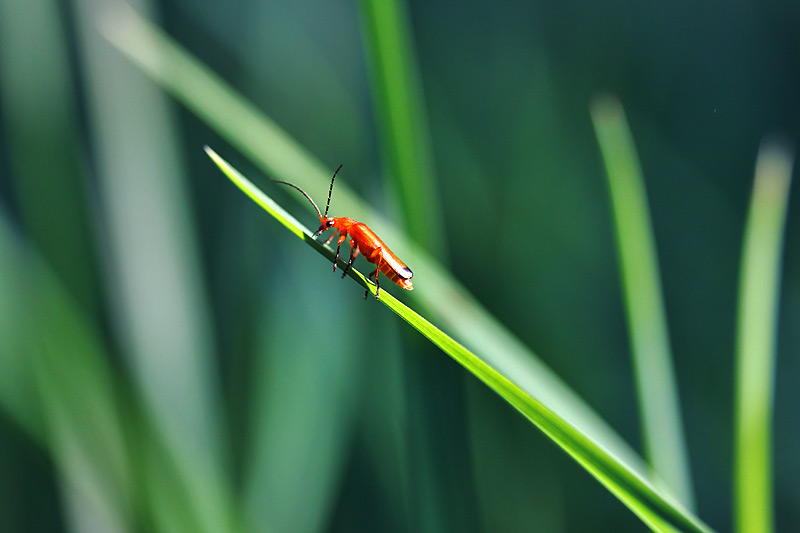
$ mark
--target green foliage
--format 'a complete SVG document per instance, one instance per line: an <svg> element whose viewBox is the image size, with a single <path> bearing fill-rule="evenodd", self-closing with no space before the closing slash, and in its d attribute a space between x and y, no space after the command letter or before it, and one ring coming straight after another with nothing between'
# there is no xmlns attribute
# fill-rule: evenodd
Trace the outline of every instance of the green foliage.
<svg viewBox="0 0 800 533"><path fill-rule="evenodd" d="M781 144L766 142L761 148L756 167L754 188L744 238L740 279L736 347L736 386L735 409L736 424L734 469L735 481L735 515L737 530L743 532L767 532L773 529L773 487L772 460L773 406L775 390L776 342L778 299L778 289L780 285L783 230L787 207L793 160L791 152Z"/></svg>

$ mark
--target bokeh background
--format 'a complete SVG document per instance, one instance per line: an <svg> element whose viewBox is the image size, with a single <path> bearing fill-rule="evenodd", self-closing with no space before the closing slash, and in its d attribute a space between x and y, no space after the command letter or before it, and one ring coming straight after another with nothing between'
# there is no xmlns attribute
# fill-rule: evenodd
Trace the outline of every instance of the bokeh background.
<svg viewBox="0 0 800 533"><path fill-rule="evenodd" d="M169 97L98 32L98 23L115 32L112 3L100 0L0 0L0 519L2 531L320 531L616 531L645 529L632 513L518 413L376 302L361 300L361 288L330 273L329 267L232 186L201 150L207 143L312 226L315 219L213 128ZM422 133L432 154L444 228L442 244L431 251L487 309L521 339L636 449L641 449L640 427L606 179L588 108L598 94L613 93L626 110L647 186L699 518L720 531L731 530L734 332L742 236L758 149L765 136L780 135L795 149L800 138L800 6L788 0L734 3L583 1L539 2L411 1L406 6L429 130ZM332 170L343 162L341 180L402 227L393 187L388 183L361 3L343 1L137 1L137 7ZM774 442L776 527L786 532L800 529L799 423L800 223L794 186L787 223L780 300Z"/></svg>

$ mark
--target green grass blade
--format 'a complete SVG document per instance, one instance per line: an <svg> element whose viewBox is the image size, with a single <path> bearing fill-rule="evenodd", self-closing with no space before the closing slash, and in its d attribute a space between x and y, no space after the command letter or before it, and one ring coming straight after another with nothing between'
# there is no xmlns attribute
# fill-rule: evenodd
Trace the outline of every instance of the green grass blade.
<svg viewBox="0 0 800 533"><path fill-rule="evenodd" d="M320 339L335 339L342 335L342 325L359 323L364 317L364 307L358 297L350 302L319 298L318 289L306 280L319 274L318 263L305 261L307 250L292 241L290 249L281 254L280 265L291 265L292 276L274 277L279 289L266 293L260 311L248 415L249 425L241 497L244 504L250 530L290 531L298 533L323 531L336 510L347 462L351 460L353 433L362 414L361 394L366 360L362 348L367 340L362 336L350 336L346 343L330 342L320 350ZM297 335L297 324L306 323L311 315L337 318L317 321L313 325L314 335Z"/></svg>
<svg viewBox="0 0 800 533"><path fill-rule="evenodd" d="M52 0L36 0L29 2L0 0L0 113L14 185L13 189L20 209L26 232L41 253L88 309L96 307L97 292L85 191L85 176L81 158L80 129L74 109L77 102L73 90L76 84L71 75L67 39L60 14L58 1Z"/></svg>
<svg viewBox="0 0 800 533"><path fill-rule="evenodd" d="M76 101L73 89L77 86L70 68L68 39L65 35L64 19L56 0L37 0L23 2L0 0L0 117L13 186L26 236L76 298L80 307L93 316L97 313L97 283L85 191L85 175L80 154L80 129L75 111ZM95 438L96 446L87 446L69 429L75 429L76 420L66 405L77 397L64 391L87 368L78 364L74 368L60 362L64 352L33 345L25 333L36 329L37 320L23 319L21 309L17 307L8 313L10 322L0 325L2 344L19 343L3 356L3 390L9 385L14 389L4 398L17 419L41 444L50 443L50 449L61 467L57 475L66 530L76 531L123 531L130 519L125 498L120 496L120 486L110 463L101 458L92 464L85 456L119 452L119 424L109 423L105 438ZM28 473L21 464L10 464L6 475L27 477ZM52 335L65 318L59 314L45 332ZM11 299L1 298L4 306L20 306L19 294ZM98 394L95 405L100 406L109 395ZM12 516L7 524L4 516L4 528L14 529ZM10 275L12 271L0 268L0 277ZM92 416L102 416L101 407L92 411ZM45 294L43 287L36 287L37 295ZM66 369L65 378L53 379Z"/></svg>
<svg viewBox="0 0 800 533"><path fill-rule="evenodd" d="M133 530L131 502L131 471L127 457L116 389L111 378L111 372L90 322L81 312L70 294L42 260L20 242L4 214L0 211L0 334L0 407L14 419L37 444L47 449L58 471L70 524L75 530L106 531Z"/></svg>
<svg viewBox="0 0 800 533"><path fill-rule="evenodd" d="M780 145L764 144L759 153L756 166L754 187L750 209L745 229L740 278L736 341L734 493L734 523L737 530L745 533L773 531L772 463L771 458L777 310L783 233L793 161L793 155Z"/></svg>
<svg viewBox="0 0 800 533"><path fill-rule="evenodd" d="M361 0L361 17L372 76L372 94L380 118L379 131L382 150L388 172L396 186L407 234L441 260L444 253L444 233L434 173L432 154L420 79L413 52L410 25L404 3L400 0Z"/></svg>
<svg viewBox="0 0 800 533"><path fill-rule="evenodd" d="M644 479L542 403L527 393L509 379L383 289L380 294L380 301L507 401L554 441L614 494L650 527L660 531L710 531L707 527L690 513L663 496ZM287 228L332 262L334 256L332 250L313 239L310 231L303 226L211 149L206 146L206 152L234 184ZM351 268L349 272L350 277L374 294L375 286L356 270Z"/></svg>
<svg viewBox="0 0 800 533"><path fill-rule="evenodd" d="M49 452L67 496L81 505L69 510L75 530L126 531L210 531L193 502L200 499L233 502L232 498L199 461L181 465L193 459L190 455L175 457L164 444L163 434L108 362L115 358L106 351L102 335L76 302L70 292L39 257L20 242L0 210L0 320L0 408L19 424L33 441ZM94 513L93 522L87 522L85 502L91 502ZM85 501L75 500L80 495Z"/></svg>
<svg viewBox="0 0 800 533"><path fill-rule="evenodd" d="M118 394L110 367L88 321L76 309L69 296L58 287L53 275L35 263L28 275L31 314L35 316L32 329L31 364L35 375L39 402L45 422L46 445L60 473L60 483L66 500L69 522L75 531L133 531L132 488L132 470L128 461L123 420L120 414Z"/></svg>
<svg viewBox="0 0 800 533"><path fill-rule="evenodd" d="M447 329L504 374L515 376L518 385L554 409L639 472L645 473L646 469L638 455L578 396L526 346L475 300L471 294L425 251L411 242L379 213L368 207L343 181L337 183L336 200L337 211L368 223L415 272L415 290L412 296ZM153 79L255 161L266 172L278 178L292 181L316 199L327 197L331 169L327 169L267 117L150 23L128 8L121 8L102 22L104 35ZM301 197L297 200L308 210L307 202Z"/></svg>
<svg viewBox="0 0 800 533"><path fill-rule="evenodd" d="M670 349L656 252L643 178L633 141L621 105L614 99L607 97L596 100L592 105L591 114L604 160L611 196L621 276L641 414L643 437L647 458L658 476L685 506L693 509L694 501L690 470L679 406L679 398Z"/></svg>
<svg viewBox="0 0 800 533"><path fill-rule="evenodd" d="M191 208L184 191L186 176L181 165L175 129L163 92L108 44L97 31L96 22L110 6L89 0L77 0L73 3L76 22L76 34L84 70L90 121L100 194L106 208L102 210L109 271L116 306L112 319L124 347L124 356L135 378L138 389L153 414L175 460L190 469L201 463L204 474L215 476L215 481L190 485L196 511L208 531L225 531L234 528L229 501L210 492L228 484L229 442L214 351L216 342L206 295L197 237L193 226ZM187 479L195 472L185 471Z"/></svg>
<svg viewBox="0 0 800 533"><path fill-rule="evenodd" d="M244 153L257 162L270 174L290 178L314 197L325 197L332 170L324 166L256 107L237 93L214 73L178 46L161 31L126 5L121 3L98 20L100 32L114 45L131 59L151 78L238 147ZM319 176L327 184L317 189L310 181L301 179L302 176ZM337 205L347 193L346 188L337 183Z"/></svg>

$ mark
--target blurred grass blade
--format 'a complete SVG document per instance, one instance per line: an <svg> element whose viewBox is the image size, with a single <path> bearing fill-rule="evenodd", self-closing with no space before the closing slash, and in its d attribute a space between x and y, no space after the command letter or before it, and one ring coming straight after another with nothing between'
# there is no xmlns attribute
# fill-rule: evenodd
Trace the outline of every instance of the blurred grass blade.
<svg viewBox="0 0 800 533"><path fill-rule="evenodd" d="M77 299L76 305L91 316L97 313L97 287L88 220L83 171L78 143L80 132L74 110L77 103L73 90L76 85L70 69L68 47L58 2L54 0L0 0L0 111L14 191L26 235L66 287L67 291ZM82 442L75 432L77 421L67 404L77 399L70 390L87 365L66 366L64 360L74 356L65 347L33 346L32 339L45 340L41 334L39 320L22 320L20 293L12 299L2 299L4 306L16 306L7 312L0 311L10 322L0 325L2 342L17 344L2 356L2 378L6 404L39 444L48 444L60 468L57 476L65 526L73 531L121 531L130 525L129 502L121 489L120 469L104 461L101 452L119 453L119 425L103 419L102 407L92 410L99 422L107 422L108 439L96 438L96 442L110 445L108 450ZM67 320L58 314L43 332L50 336L64 335L54 331ZM9 289L15 291L32 288L39 296L46 295L45 289L29 279L20 286ZM28 478L29 474L22 465L13 464L7 475ZM41 302L28 301L29 307L45 308ZM10 515L3 527L15 529ZM0 277L10 275L12 271L0 268ZM97 454L97 461L87 460L86 454ZM98 403L105 397L98 391Z"/></svg>
<svg viewBox="0 0 800 533"><path fill-rule="evenodd" d="M229 449L217 366L214 359L215 342L191 211L174 126L166 98L156 85L117 53L97 31L97 19L103 16L111 2L76 0L74 6L81 64L85 67L85 85L100 194L104 202L103 218L111 292L116 298L112 319L137 386L156 421L171 454L187 479L200 473L213 479L189 486L198 520L208 531L226 531L234 528L233 512L227 499Z"/></svg>
<svg viewBox="0 0 800 533"><path fill-rule="evenodd" d="M332 171L318 162L300 145L257 108L238 94L205 66L189 55L158 29L124 3L109 2L114 8L107 11L104 16L98 19L100 32L114 45L136 63L153 80L176 97L223 136L232 140L240 150L268 170L270 174L288 179L293 176L328 176L322 181L329 182ZM309 182L299 179L293 181L315 197L323 196L322 189L315 195L315 188L309 186ZM337 183L337 205L341 200L343 187ZM323 193L327 197L327 184Z"/></svg>
<svg viewBox="0 0 800 533"><path fill-rule="evenodd" d="M283 531L297 533L311 533L327 530L338 505L341 487L352 455L353 430L361 416L360 392L367 361L361 349L366 341L363 335L350 335L346 342L325 342L325 349L320 349L320 340L341 338L344 324L361 324L365 310L359 295L351 302L319 297L318 288L307 279L319 276L318 263L306 260L307 250L291 241L292 247L272 263L275 269L291 268L293 275L273 278L279 289L265 293L256 326L258 330L248 413L249 426L241 498L244 503L250 531ZM309 316L337 318L313 322L314 335L297 335L297 325L308 322Z"/></svg>
<svg viewBox="0 0 800 533"><path fill-rule="evenodd" d="M3 121L3 138L7 146L16 196L27 235L36 243L37 248L80 301L85 309L95 311L97 303L97 292L87 211L83 170L78 143L80 131L74 109L77 103L72 90L75 85L70 72L67 41L61 19L57 0L0 0L0 117Z"/></svg>
<svg viewBox="0 0 800 533"><path fill-rule="evenodd" d="M75 531L133 531L131 472L124 443L123 428L114 381L99 339L69 293L39 257L26 248L16 237L4 214L0 212L0 331L0 406L25 429L31 439L48 449L60 475L69 523Z"/></svg>
<svg viewBox="0 0 800 533"><path fill-rule="evenodd" d="M663 302L656 250L642 174L632 138L621 106L618 101L610 97L595 99L591 108L591 114L605 164L612 203L619 260L619 264L641 414L643 437L647 458L658 476L685 506L693 509L694 501L690 470L679 406L679 396L673 367Z"/></svg>
<svg viewBox="0 0 800 533"><path fill-rule="evenodd" d="M578 396L528 348L476 301L473 296L428 254L411 242L379 213L370 208L343 182L337 183L336 200L337 210L359 220L369 221L370 225L415 272L415 291L410 295L445 327L502 373L514 376L519 386L545 403L644 476L646 469L638 455ZM277 178L289 180L301 187L314 198L326 198L330 181L330 172L273 122L154 26L125 5L109 13L101 22L103 34L157 82L259 164L263 171ZM308 210L307 202L299 196L298 201Z"/></svg>
<svg viewBox="0 0 800 533"><path fill-rule="evenodd" d="M735 415L734 498L734 523L737 530L745 533L773 531L772 464L771 456L777 317L780 268L783 233L793 161L793 155L781 145L765 142L760 149L755 170L755 180L750 209L745 229L740 277L736 343Z"/></svg>
<svg viewBox="0 0 800 533"><path fill-rule="evenodd" d="M384 290L380 295L380 301L507 401L554 441L594 476L641 519L653 529L661 531L709 531L707 527L690 513L663 496L646 481L542 403L524 391L505 376ZM334 254L332 250L313 239L310 232L212 150L206 146L206 152L234 184L293 233L305 241L329 260L333 260ZM363 275L351 268L348 275L374 294L375 286L371 283L367 283Z"/></svg>
<svg viewBox="0 0 800 533"><path fill-rule="evenodd" d="M380 142L389 175L398 192L404 225L409 236L441 261L445 261L444 233L432 158L430 140L420 79L413 51L408 13L402 0L362 0L360 4L365 44L370 60L372 79L372 93L380 120L378 131L381 136Z"/></svg>
<svg viewBox="0 0 800 533"><path fill-rule="evenodd" d="M19 242L4 215L0 214L0 327L0 407L14 419L35 442L48 450L67 495L77 506L66 509L75 531L203 531L208 529L192 502L192 492L202 491L208 498L218 498L222 491L198 464L176 465L159 431L109 364L113 358L105 349L101 333L85 315L67 290L39 257Z"/></svg>
<svg viewBox="0 0 800 533"><path fill-rule="evenodd" d="M58 466L69 522L75 532L116 532L133 531L132 488L132 473L124 443L124 426L116 396L116 384L103 352L84 317L79 313L67 295L57 287L52 274L34 264L29 278L34 327L33 366L46 429L46 441L52 458Z"/></svg>
<svg viewBox="0 0 800 533"><path fill-rule="evenodd" d="M422 86L413 46L412 29L405 0L361 0L359 4L364 48L368 66L373 107L376 111L378 140L384 178L392 186L394 203L400 214L398 224L410 239L443 263L447 262L447 249ZM452 418L450 411L455 402L464 404L464 376L452 373L448 363L435 359L402 357L397 363L414 393L403 392L402 399L408 412L407 446L410 475L415 482L412 498L414 522L410 527L420 530L434 530L445 524L462 531L478 520L476 506L469 504L474 498L474 489L465 479L471 477L471 458L468 453L459 453L469 423L467 418ZM414 351L424 340L406 335L405 351ZM442 402L441 392L446 390L450 401ZM401 357L403 349L395 354Z"/></svg>

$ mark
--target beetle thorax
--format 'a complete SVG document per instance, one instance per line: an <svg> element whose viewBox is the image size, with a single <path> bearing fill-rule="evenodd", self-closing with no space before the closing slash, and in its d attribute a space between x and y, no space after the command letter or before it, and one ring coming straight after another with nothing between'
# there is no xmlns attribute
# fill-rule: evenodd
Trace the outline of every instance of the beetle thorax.
<svg viewBox="0 0 800 533"><path fill-rule="evenodd" d="M333 220L333 227L335 227L339 230L344 232L349 233L349 230L352 225L358 223L354 219L347 217L335 217L331 220Z"/></svg>

